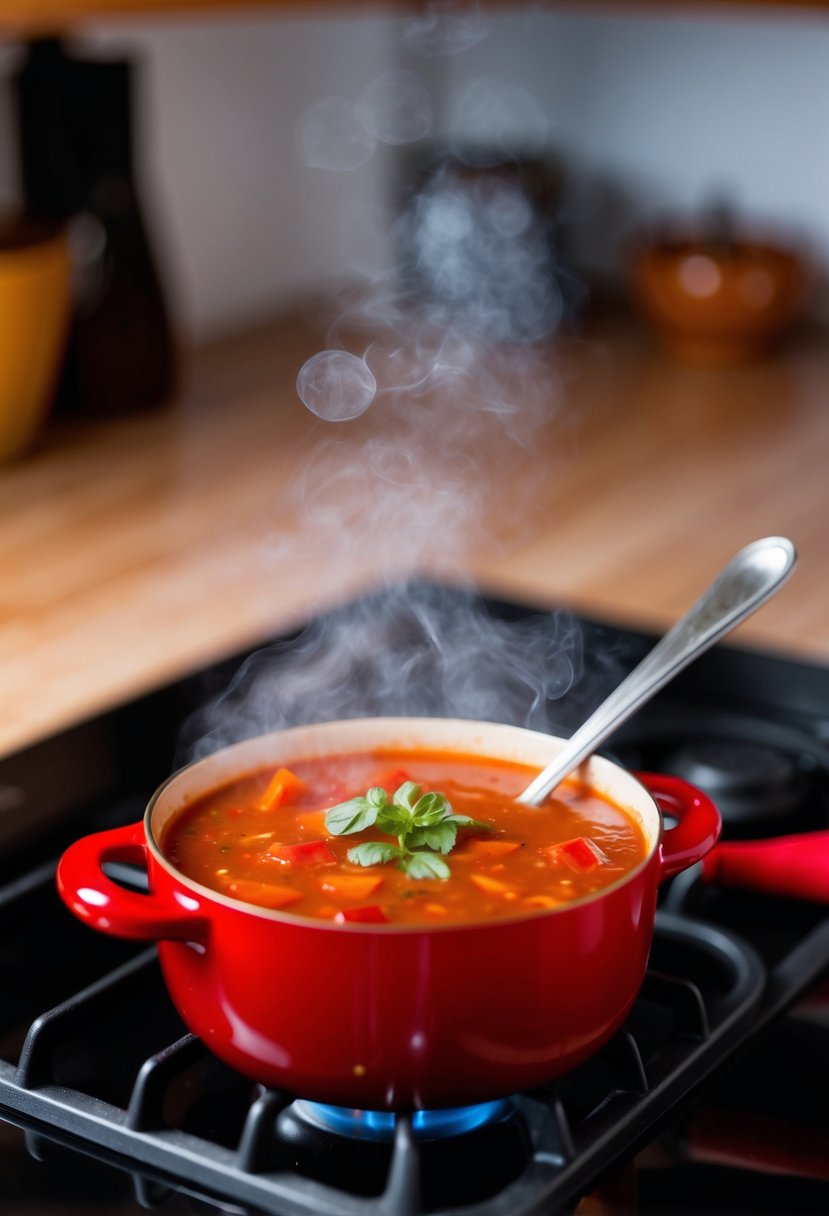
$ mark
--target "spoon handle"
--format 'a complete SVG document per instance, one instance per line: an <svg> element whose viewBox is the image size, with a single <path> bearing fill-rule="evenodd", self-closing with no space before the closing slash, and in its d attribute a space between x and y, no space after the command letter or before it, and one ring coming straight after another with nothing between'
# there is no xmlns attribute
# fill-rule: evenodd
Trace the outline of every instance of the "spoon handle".
<svg viewBox="0 0 829 1216"><path fill-rule="evenodd" d="M785 537L771 536L749 543L735 555L694 605L675 624L571 737L559 755L533 781L518 798L520 802L537 805L637 709L653 696L688 664L761 606L787 579L796 564L796 547Z"/></svg>

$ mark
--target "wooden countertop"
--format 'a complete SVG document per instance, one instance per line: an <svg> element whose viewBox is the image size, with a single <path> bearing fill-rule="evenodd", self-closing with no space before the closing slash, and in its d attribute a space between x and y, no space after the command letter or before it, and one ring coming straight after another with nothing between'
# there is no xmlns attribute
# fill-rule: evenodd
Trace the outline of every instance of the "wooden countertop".
<svg viewBox="0 0 829 1216"><path fill-rule="evenodd" d="M824 333L803 333L773 359L740 368L690 368L674 363L631 319L595 320L585 330L524 354L491 346L485 353L439 343L441 375L424 373L402 339L357 332L347 349L367 355L381 391L363 418L343 424L322 422L300 404L294 383L304 360L328 344L315 325L293 315L184 357L181 392L168 406L116 420L53 420L36 453L0 472L0 755L210 661L249 646L362 589L415 572L466 580L490 590L647 627L667 628L742 544L768 534L788 534L799 548L800 564L786 587L733 635L734 641L829 661L829 344Z"/></svg>

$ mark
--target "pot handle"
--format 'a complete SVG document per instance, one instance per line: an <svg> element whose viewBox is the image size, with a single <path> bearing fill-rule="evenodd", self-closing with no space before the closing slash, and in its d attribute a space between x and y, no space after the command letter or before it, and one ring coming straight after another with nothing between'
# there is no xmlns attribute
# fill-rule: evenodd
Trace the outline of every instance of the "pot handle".
<svg viewBox="0 0 829 1216"><path fill-rule="evenodd" d="M205 940L208 921L198 914L199 904L194 897L176 893L172 898L151 892L145 894L127 889L110 879L103 870L104 863L119 861L146 865L148 849L142 821L133 824L88 835L73 843L62 855L57 866L56 881L59 894L73 913L94 928L113 936L139 940L165 939L190 941Z"/></svg>
<svg viewBox="0 0 829 1216"><path fill-rule="evenodd" d="M661 870L660 882L674 876L702 859L715 845L721 831L721 817L713 802L706 794L681 778L659 773L640 773L635 774L650 793L663 813L677 820L676 825L664 831L659 851Z"/></svg>
<svg viewBox="0 0 829 1216"><path fill-rule="evenodd" d="M701 878L706 882L749 889L792 898L829 902L829 831L824 830L758 840L726 842L718 845L702 865Z"/></svg>

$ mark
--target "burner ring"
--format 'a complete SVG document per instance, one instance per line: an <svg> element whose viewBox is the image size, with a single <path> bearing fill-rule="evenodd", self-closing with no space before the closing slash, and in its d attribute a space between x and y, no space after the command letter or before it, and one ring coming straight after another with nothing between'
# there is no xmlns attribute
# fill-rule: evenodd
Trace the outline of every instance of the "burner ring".
<svg viewBox="0 0 829 1216"><path fill-rule="evenodd" d="M612 741L612 757L626 767L669 773L687 780L711 797L723 818L724 831L736 835L764 835L823 828L829 824L829 752L824 741L792 724L785 724L729 709L666 708L657 716L646 716L619 729Z"/></svg>
<svg viewBox="0 0 829 1216"><path fill-rule="evenodd" d="M667 755L663 764L667 771L686 780L704 791L713 799L724 819L730 822L741 822L785 815L795 809L802 796L802 784L796 763L792 756L781 750L738 738L705 738L692 739Z"/></svg>

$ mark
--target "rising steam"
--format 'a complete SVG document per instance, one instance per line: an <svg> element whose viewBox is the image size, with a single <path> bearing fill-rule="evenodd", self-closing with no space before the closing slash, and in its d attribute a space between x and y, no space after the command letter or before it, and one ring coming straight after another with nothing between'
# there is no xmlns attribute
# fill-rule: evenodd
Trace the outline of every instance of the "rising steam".
<svg viewBox="0 0 829 1216"><path fill-rule="evenodd" d="M572 728L573 704L565 699L582 673L581 633L566 613L532 616L513 622L487 609L475 594L458 592L449 597L438 587L414 583L379 591L316 620L297 637L254 653L241 667L226 690L190 720L181 743L188 757L196 758L246 737L294 725L362 716L440 716L514 722L543 730ZM567 704L557 717L555 704Z"/></svg>
<svg viewBox="0 0 829 1216"><path fill-rule="evenodd" d="M304 405L313 413L326 421L339 422L354 419L366 411L374 399L377 388L376 381L365 360L342 350L327 350L318 353L303 364L297 379L297 392Z"/></svg>
<svg viewBox="0 0 829 1216"><path fill-rule="evenodd" d="M424 160L391 211L385 269L369 275L354 268L350 282L328 300L329 319L322 348L297 370L297 399L320 420L318 440L286 489L280 516L294 522L268 538L267 559L275 568L335 574L370 565L377 592L348 609L322 617L289 645L278 645L252 655L227 690L188 725L187 743L197 755L239 738L291 724L368 714L430 714L514 721L549 729L550 707L567 693L581 673L581 642L569 616L559 615L513 623L488 613L471 587L470 553L483 545L491 555L506 552L538 513L545 482L555 472L537 455L540 439L561 409L561 383L551 339L568 307L567 281L557 262L552 217L539 210L515 166L504 162L504 147L484 144ZM423 142L433 129L435 108L419 74L400 68L369 81L356 98L325 98L305 112L296 137L304 164L321 172L357 171L383 145L397 149ZM430 57L458 53L485 38L489 23L473 6L434 5L403 27L406 49ZM462 113L479 102L491 132L505 145L503 91L484 81L455 98ZM510 104L529 113L538 133L538 108L514 89ZM447 598L423 575L464 590Z"/></svg>

